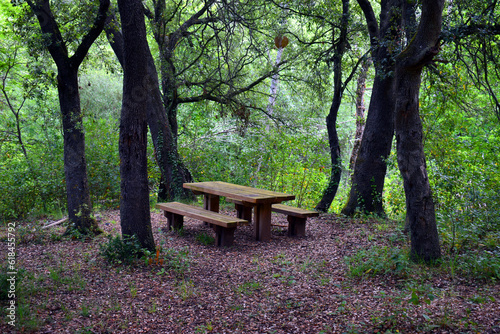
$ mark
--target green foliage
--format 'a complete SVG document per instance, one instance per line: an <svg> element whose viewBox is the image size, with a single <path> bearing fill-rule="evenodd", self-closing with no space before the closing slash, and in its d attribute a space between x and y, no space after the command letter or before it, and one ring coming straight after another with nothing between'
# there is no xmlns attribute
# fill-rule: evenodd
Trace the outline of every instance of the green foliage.
<svg viewBox="0 0 500 334"><path fill-rule="evenodd" d="M186 143L180 150L185 161L197 181L214 180L219 180L277 191L296 194L295 205L310 208L315 206L316 202L322 193L329 176L329 164L328 156L324 155L326 148L325 137L307 134L307 130L294 133L274 128L268 134L264 133L262 129L249 129L243 138L235 133L226 133L219 135L207 134L205 139L197 140L193 138L192 144ZM208 141L214 137L216 141ZM203 134L192 134L198 136ZM210 160L210 164L205 163Z"/></svg>
<svg viewBox="0 0 500 334"><path fill-rule="evenodd" d="M164 256L165 262L166 267L173 271L178 277L184 277L189 270L190 266L190 259L189 248L179 250L169 249L165 252Z"/></svg>
<svg viewBox="0 0 500 334"><path fill-rule="evenodd" d="M450 269L451 275L459 274L470 277L490 280L497 283L500 279L500 249L493 251L469 251L457 256L451 256L447 263Z"/></svg>
<svg viewBox="0 0 500 334"><path fill-rule="evenodd" d="M210 245L214 244L215 240L214 237L205 232L203 232L201 233L196 235L196 241L203 245L207 246Z"/></svg>
<svg viewBox="0 0 500 334"><path fill-rule="evenodd" d="M118 235L113 237L109 234L107 243L100 245L100 255L104 257L109 263L116 264L131 264L141 256L144 255L145 251L142 247L138 239L135 235L131 236L124 235L123 238Z"/></svg>
<svg viewBox="0 0 500 334"><path fill-rule="evenodd" d="M353 277L357 277L381 275L391 274L400 277L408 277L410 270L410 262L407 252L397 247L381 246L374 246L367 250L363 249L359 250L353 255L345 258L344 260L347 266L349 275Z"/></svg>

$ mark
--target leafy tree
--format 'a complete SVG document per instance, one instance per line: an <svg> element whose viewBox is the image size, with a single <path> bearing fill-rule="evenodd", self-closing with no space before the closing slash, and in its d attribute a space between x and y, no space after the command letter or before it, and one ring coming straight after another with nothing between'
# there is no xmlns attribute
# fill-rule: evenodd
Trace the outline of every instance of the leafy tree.
<svg viewBox="0 0 500 334"><path fill-rule="evenodd" d="M201 9L192 11L190 6L175 4L166 5L165 1L153 2L154 13L145 8L145 13L150 18L156 42L160 51L160 73L162 92L156 82L157 73L152 58L148 61L148 70L153 84L148 104L148 121L162 177L158 196L158 200L170 200L176 198L191 198L192 193L182 187L182 183L192 181L192 177L179 156L178 149L178 128L177 111L179 105L204 101L212 101L229 107L239 117L248 122L249 108L256 108L252 103L242 101L241 97L278 71L278 67L267 69L253 81L247 82L243 79L248 67L261 56L262 52L243 52L235 49L235 42L240 36L234 26L242 24L242 29L257 30L254 26L249 26L247 17L243 18L242 10L247 15L252 12L242 5L235 8L228 4L217 4L213 1L206 2ZM116 25L111 22L106 28L109 39L118 59L122 58L122 37ZM220 58L216 59L211 55L215 52L221 54ZM250 41L251 49L255 48L256 42ZM254 7L250 1L247 6ZM211 7L215 7L214 14Z"/></svg>
<svg viewBox="0 0 500 334"><path fill-rule="evenodd" d="M120 218L123 235L131 236L135 235L143 247L151 251L155 251L155 245L151 227L147 165L147 102L150 86L147 61L143 61L151 56L146 36L146 30L142 3L138 0L118 0L123 34L123 67L124 71L122 107L120 125L120 137L119 141L121 186Z"/></svg>
<svg viewBox="0 0 500 334"><path fill-rule="evenodd" d="M54 16L49 0L27 0L28 4L38 20L43 37L44 42L58 69L57 81L64 136L64 160L66 180L67 204L69 218L75 228L81 232L98 231L97 223L92 217L92 207L89 193L87 175L87 167L85 155L85 136L83 128L78 83L78 70L92 45L103 29L107 10L110 4L109 0L100 0L98 7L91 6L94 11L95 17L88 31L84 31L79 44L76 28L63 37L59 25ZM69 56L68 44L76 44L74 54Z"/></svg>
<svg viewBox="0 0 500 334"><path fill-rule="evenodd" d="M265 62L258 75L248 76L248 67L257 67L262 64L264 50L259 46L263 44L260 38L263 20L268 14L265 2L255 1L227 2L206 1L200 8L181 3L168 3L164 0L152 1L152 10L146 10L159 51L159 68L163 98L168 120L167 124L172 134L172 141L160 158L169 157L165 164L160 161L163 177L158 196L160 200L189 195L182 188L182 183L191 180L190 174L184 166L178 155L178 144L179 128L177 114L180 105L205 101L212 101L220 105L222 115L228 110L247 123L251 111L256 106L245 95L284 67L282 62L280 67L269 68Z"/></svg>

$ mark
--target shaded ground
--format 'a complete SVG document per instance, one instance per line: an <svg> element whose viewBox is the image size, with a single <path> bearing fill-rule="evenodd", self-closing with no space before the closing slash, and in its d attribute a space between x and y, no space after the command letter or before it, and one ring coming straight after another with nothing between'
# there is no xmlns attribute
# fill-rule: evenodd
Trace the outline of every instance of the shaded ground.
<svg viewBox="0 0 500 334"><path fill-rule="evenodd" d="M407 242L386 223L344 219L329 214L308 220L307 237L294 239L286 236L286 228L274 227L270 243L254 241L252 226L238 228L235 234L235 246L223 249L201 243L213 232L198 221L186 219L183 235L161 232L166 220L160 213L152 213L152 220L155 242L163 247L159 262L146 265L143 260L131 266L111 265L99 254L99 246L108 241L105 235L86 241L60 237L64 227L56 227L36 232L31 231L32 226L18 226L17 266L22 272L17 294L18 312L17 321L19 332L58 333L381 333L479 333L500 333L500 297L498 284L468 280L455 276L443 270L414 265L409 268L394 268L397 274L370 276L370 269L363 278L349 277L344 259L362 249L369 249L375 245L405 246ZM120 230L118 211L101 213L99 226L108 233L117 234ZM2 333L14 332L3 315L0 327ZM286 217L277 215L272 218L277 224L286 224ZM6 254L6 242L1 243L2 254Z"/></svg>

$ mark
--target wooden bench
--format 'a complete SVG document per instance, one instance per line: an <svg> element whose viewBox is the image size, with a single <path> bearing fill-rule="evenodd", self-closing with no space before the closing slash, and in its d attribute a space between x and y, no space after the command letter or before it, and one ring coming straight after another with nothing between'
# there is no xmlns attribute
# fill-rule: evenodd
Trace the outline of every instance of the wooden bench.
<svg viewBox="0 0 500 334"><path fill-rule="evenodd" d="M305 230L306 222L308 217L312 217L319 216L319 212L308 210L303 209L281 204L272 204L272 211L275 212L287 215L288 225L288 236L305 236ZM253 204L230 198L226 198L226 201L229 202L234 203L237 213L237 217L245 220L251 223L252 214L252 210Z"/></svg>
<svg viewBox="0 0 500 334"><path fill-rule="evenodd" d="M246 220L221 214L201 208L177 202L170 202L168 203L160 203L156 204L156 208L163 210L164 214L167 219L167 229L181 229L183 226L183 217L186 216L195 219L200 220L212 225L216 234L216 246L232 246L234 239L234 232L237 226L245 225L249 224Z"/></svg>

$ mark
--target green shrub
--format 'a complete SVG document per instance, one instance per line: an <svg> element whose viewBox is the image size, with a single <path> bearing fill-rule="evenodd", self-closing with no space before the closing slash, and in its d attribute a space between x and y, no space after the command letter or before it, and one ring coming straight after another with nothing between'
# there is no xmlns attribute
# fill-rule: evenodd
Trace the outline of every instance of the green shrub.
<svg viewBox="0 0 500 334"><path fill-rule="evenodd" d="M108 242L100 245L100 253L109 263L116 264L130 264L136 260L146 252L141 246L140 242L135 235L131 236L124 235L123 238L118 235L114 237L110 235L108 238Z"/></svg>
<svg viewBox="0 0 500 334"><path fill-rule="evenodd" d="M466 276L483 279L490 279L494 281L500 280L500 247L494 251L469 252L459 255L451 264L454 268L455 271Z"/></svg>

